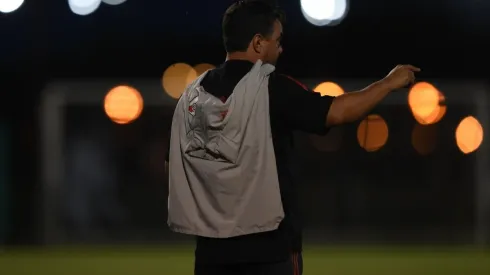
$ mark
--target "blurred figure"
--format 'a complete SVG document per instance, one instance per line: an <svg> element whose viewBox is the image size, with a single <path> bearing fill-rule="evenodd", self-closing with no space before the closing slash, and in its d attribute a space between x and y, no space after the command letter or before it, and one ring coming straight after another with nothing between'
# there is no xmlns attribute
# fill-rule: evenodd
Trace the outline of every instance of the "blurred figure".
<svg viewBox="0 0 490 275"><path fill-rule="evenodd" d="M65 201L65 208L64 206L66 220L70 227L71 236L77 241L86 241L98 237L102 234L106 237L113 236L113 232L104 232L107 228L120 226L123 222L125 217L122 206L118 200L118 188L115 176L115 167L108 159L107 154L104 149L88 138L80 138L70 144L67 155L68 160L66 164L66 181L65 189L63 193Z"/></svg>

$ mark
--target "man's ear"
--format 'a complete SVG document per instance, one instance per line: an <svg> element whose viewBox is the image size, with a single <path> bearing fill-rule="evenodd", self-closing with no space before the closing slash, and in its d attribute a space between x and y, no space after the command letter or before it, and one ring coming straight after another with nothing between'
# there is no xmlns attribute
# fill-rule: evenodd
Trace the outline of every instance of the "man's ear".
<svg viewBox="0 0 490 275"><path fill-rule="evenodd" d="M264 37L262 35L258 34L257 34L253 37L252 42L252 46L253 48L256 53L261 53L263 49L263 47Z"/></svg>

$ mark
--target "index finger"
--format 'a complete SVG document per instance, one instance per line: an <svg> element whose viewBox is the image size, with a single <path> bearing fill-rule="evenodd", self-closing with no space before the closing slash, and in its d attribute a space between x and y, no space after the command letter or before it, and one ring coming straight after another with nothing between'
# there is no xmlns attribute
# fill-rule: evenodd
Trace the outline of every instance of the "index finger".
<svg viewBox="0 0 490 275"><path fill-rule="evenodd" d="M421 69L412 65L405 65L405 67L415 72L420 72L421 70Z"/></svg>

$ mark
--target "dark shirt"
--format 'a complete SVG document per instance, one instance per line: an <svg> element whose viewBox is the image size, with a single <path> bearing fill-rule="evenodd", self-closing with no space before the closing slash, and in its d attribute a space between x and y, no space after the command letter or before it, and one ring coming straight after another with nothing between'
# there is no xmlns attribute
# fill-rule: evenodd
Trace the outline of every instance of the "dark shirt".
<svg viewBox="0 0 490 275"><path fill-rule="evenodd" d="M300 131L322 135L327 133L326 119L333 97L323 96L310 90L303 84L287 76L274 73L269 77L269 90L270 120L280 188L285 217L278 229L274 231L224 239L197 237L197 244L195 254L197 263L238 263L283 261L289 259L292 252L300 252L302 248L302 231L296 187L292 177L290 167L292 167L291 156L293 145L293 131ZM253 65L250 61L234 60L226 62L206 75L201 84L206 91L219 98L224 99L230 96L235 86L251 69Z"/></svg>

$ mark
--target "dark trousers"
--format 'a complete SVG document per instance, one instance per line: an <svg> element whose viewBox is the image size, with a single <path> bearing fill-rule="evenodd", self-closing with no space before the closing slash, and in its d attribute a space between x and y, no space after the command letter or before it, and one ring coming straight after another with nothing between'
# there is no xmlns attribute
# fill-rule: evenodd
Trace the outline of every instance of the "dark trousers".
<svg viewBox="0 0 490 275"><path fill-rule="evenodd" d="M267 263L233 264L196 264L194 274L197 275L302 275L303 271L303 261L301 253L295 253L291 255L291 259L285 262Z"/></svg>

